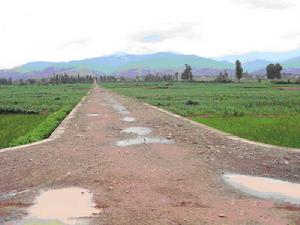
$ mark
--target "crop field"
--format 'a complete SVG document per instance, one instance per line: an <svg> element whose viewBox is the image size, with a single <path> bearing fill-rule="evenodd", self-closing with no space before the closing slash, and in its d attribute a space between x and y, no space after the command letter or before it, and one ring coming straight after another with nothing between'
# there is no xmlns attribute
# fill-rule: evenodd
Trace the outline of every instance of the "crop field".
<svg viewBox="0 0 300 225"><path fill-rule="evenodd" d="M15 146L29 143L47 138L65 117L87 92L91 86L90 84L67 84L63 85L22 85L0 86L0 148L11 146Z"/></svg>
<svg viewBox="0 0 300 225"><path fill-rule="evenodd" d="M135 97L148 103L165 109L199 122L246 139L274 145L300 148L300 85L278 85L267 82L260 83L256 82L229 83L225 84L219 83L169 83L125 82L123 83L104 83L102 86L110 89L124 95Z"/></svg>

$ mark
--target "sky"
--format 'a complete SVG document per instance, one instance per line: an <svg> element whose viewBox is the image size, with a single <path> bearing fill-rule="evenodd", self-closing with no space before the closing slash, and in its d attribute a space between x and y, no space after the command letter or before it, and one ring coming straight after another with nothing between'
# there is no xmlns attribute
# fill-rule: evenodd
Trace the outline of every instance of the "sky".
<svg viewBox="0 0 300 225"><path fill-rule="evenodd" d="M88 58L117 53L125 53L141 54L170 51L186 54L193 54L206 57L217 57L234 54L242 54L255 51L260 52L268 51L275 52L291 51L300 48L300 0L294 0L41 0L0 0L0 68L9 68L33 61L65 61Z"/></svg>

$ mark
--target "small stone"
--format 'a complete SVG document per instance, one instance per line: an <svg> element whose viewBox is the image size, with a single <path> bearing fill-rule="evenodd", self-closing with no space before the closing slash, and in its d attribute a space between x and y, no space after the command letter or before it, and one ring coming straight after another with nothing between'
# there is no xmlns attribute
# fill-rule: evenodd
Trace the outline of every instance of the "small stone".
<svg viewBox="0 0 300 225"><path fill-rule="evenodd" d="M226 218L228 217L224 214L219 214L218 216L221 218Z"/></svg>

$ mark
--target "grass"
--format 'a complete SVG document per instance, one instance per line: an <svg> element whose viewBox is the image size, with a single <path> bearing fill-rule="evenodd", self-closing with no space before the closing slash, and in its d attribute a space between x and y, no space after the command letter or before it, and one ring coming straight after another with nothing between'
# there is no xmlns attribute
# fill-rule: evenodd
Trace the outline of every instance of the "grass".
<svg viewBox="0 0 300 225"><path fill-rule="evenodd" d="M235 135L244 138L255 141L281 146L294 147L296 148L300 146L300 128L299 123L300 119L300 115L295 116L281 116L270 118L272 117L261 117L249 116L233 117L216 116L208 118L192 118L196 121L206 124L210 126Z"/></svg>
<svg viewBox="0 0 300 225"><path fill-rule="evenodd" d="M0 148L7 147L14 139L19 137L27 133L44 120L47 116L45 115L35 115L29 114L31 115L13 114L9 114L5 115L0 115Z"/></svg>
<svg viewBox="0 0 300 225"><path fill-rule="evenodd" d="M221 84L215 83L161 83L130 82L126 83L105 83L103 86L126 96L132 96L151 104L165 109L229 133L252 140L275 145L290 147L300 147L300 91L294 90L283 90L282 87L300 87L293 85L277 85L266 82L248 82Z"/></svg>
<svg viewBox="0 0 300 225"><path fill-rule="evenodd" d="M87 92L91 86L90 84L70 84L66 85L49 85L45 86L39 85L17 86L18 85L8 86L0 86L0 148L11 146L15 146L23 144L27 144L47 138L73 108Z"/></svg>

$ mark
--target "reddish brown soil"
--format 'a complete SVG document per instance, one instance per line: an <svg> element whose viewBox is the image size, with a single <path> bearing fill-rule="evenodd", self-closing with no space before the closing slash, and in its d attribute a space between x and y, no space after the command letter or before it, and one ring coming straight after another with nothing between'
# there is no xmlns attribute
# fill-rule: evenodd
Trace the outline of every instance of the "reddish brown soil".
<svg viewBox="0 0 300 225"><path fill-rule="evenodd" d="M208 130L161 112L133 99L122 97L96 87L83 103L61 137L55 141L7 152L0 153L0 223L22 217L25 211L18 206L32 204L38 190L42 188L79 187L86 188L93 192L97 207L101 208L101 214L92 219L91 224L113 225L166 224L199 225L203 224L214 225L228 224L233 225L247 225L262 224L267 225L298 224L300 216L300 212L289 207L284 207L267 200L262 200L242 194L223 183L221 176L222 172L231 172L280 178L292 181L300 181L300 154L296 152L276 149L264 148L232 140ZM169 145L153 144L118 147L114 144L118 141L135 137L135 135L120 133L121 129L132 126L145 126L153 129L152 137L172 137L175 143ZM129 123L119 120L123 116L113 109L110 99L115 99L126 107L137 121ZM24 190L31 190L9 198L5 194ZM98 113L100 116L88 117L88 113Z"/></svg>
<svg viewBox="0 0 300 225"><path fill-rule="evenodd" d="M278 89L282 90L291 91L300 91L300 87L279 87Z"/></svg>

